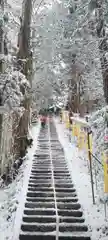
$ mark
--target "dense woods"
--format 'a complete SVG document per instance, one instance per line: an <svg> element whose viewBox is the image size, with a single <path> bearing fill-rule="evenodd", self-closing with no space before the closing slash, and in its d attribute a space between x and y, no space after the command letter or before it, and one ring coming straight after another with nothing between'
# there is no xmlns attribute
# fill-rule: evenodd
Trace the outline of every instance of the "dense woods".
<svg viewBox="0 0 108 240"><path fill-rule="evenodd" d="M84 239L91 239L85 236L88 230L93 240L108 240L108 217L106 212L108 203L108 173L108 0L0 0L0 240L15 240L19 234L19 229L15 219L18 211L18 225L21 219L23 224L20 233L27 239L37 236L40 238L47 238L46 229L49 237L63 238L72 238L79 238L83 239L82 232L85 231ZM26 197L24 212L24 217L20 218L24 200L22 195ZM87 228L84 224L83 211L87 221ZM13 238L13 230L14 224L16 229L15 236ZM30 180L28 185L28 177L31 170ZM53 112L53 118L49 115ZM80 202L82 206L80 212Z"/></svg>
<svg viewBox="0 0 108 240"><path fill-rule="evenodd" d="M104 106L108 103L108 68L107 63L108 59L107 52L108 47L107 32L107 1L96 0L86 1L75 0L69 1L65 0L61 2L56 3L45 1L38 2L33 0L15 1L7 0L1 0L0 3L0 152L1 171L2 175L7 170L7 165L11 166L15 160L20 157L24 157L26 152L28 142L27 140L29 132L31 111L35 111L39 112L40 109L48 106L54 102L61 102L74 112L79 112L82 117L88 112L96 111ZM3 133L5 125L10 137L4 147L4 135ZM3 121L11 122L8 127ZM5 160L8 151L8 161Z"/></svg>

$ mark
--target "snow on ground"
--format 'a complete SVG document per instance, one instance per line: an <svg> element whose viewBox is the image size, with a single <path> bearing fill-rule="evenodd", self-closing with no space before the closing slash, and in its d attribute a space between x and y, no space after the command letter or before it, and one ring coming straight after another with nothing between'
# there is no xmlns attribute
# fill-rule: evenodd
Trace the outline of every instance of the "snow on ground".
<svg viewBox="0 0 108 240"><path fill-rule="evenodd" d="M38 124L31 127L31 134L34 140L33 145L32 147L28 149L28 154L27 152L26 158L19 170L19 173L14 181L8 186L2 189L0 189L0 240L8 240L12 239L14 223L15 222L16 212L18 205L21 199L20 199L21 197L22 187L24 187L24 183L26 178L27 178L28 169L30 169L31 164L33 155L36 149L37 141L38 134L39 134L40 125L38 122Z"/></svg>
<svg viewBox="0 0 108 240"><path fill-rule="evenodd" d="M80 202L84 211L85 218L90 230L91 234L92 240L107 240L108 238L108 209L107 212L107 220L105 220L104 206L103 205L100 201L100 196L98 195L98 191L96 194L96 188L95 191L95 197L96 203L97 204L93 205L92 200L91 186L90 179L90 175L88 169L88 162L86 157L85 159L85 155L84 152L79 151L75 144L69 142L69 136L68 132L65 127L64 124L59 123L59 120L55 120L55 122L60 141L64 149L65 155L72 177L74 184L75 184L79 199Z"/></svg>

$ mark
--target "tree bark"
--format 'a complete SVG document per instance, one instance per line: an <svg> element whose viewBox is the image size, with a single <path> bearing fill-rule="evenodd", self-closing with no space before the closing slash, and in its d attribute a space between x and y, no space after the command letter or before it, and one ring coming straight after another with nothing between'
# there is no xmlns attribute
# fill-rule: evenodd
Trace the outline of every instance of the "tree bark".
<svg viewBox="0 0 108 240"><path fill-rule="evenodd" d="M1 57L2 57L2 56L4 53L4 33L3 29L4 25L3 27L3 21L4 7L4 0L0 0L0 13L1 17L0 28L0 53ZM3 70L3 62L2 58L0 58L0 71L2 74Z"/></svg>
<svg viewBox="0 0 108 240"><path fill-rule="evenodd" d="M4 0L0 0L0 14L2 17L0 25L0 56L2 56L4 53L4 38L3 25L3 21L4 7ZM0 157L1 155L1 148L2 134L2 128L3 118L3 114L0 113ZM0 73L3 73L3 61L1 57L0 61ZM2 104L2 96L0 96L0 107Z"/></svg>
<svg viewBox="0 0 108 240"><path fill-rule="evenodd" d="M29 81L31 87L32 64L32 55L30 47L30 43L31 27L31 23L32 5L32 0L25 0L24 3L24 5L22 11L22 17L20 18L21 24L20 30L18 38L18 45L19 49L17 57L17 64L18 70L22 72L26 77ZM30 92L28 92L28 97L25 97L23 104L23 105L25 109L24 113L19 122L17 129L17 135L15 143L15 145L17 140L17 144L19 147L19 156L23 157L25 154L27 146L27 138L28 130L30 119L30 113L31 99Z"/></svg>
<svg viewBox="0 0 108 240"><path fill-rule="evenodd" d="M103 8L104 0L96 0L96 19L97 25L96 32L97 30L97 35L99 42L100 59L102 72L103 82L103 87L105 100L108 105L108 60L107 60L105 55L108 50L107 38L106 38L104 22Z"/></svg>

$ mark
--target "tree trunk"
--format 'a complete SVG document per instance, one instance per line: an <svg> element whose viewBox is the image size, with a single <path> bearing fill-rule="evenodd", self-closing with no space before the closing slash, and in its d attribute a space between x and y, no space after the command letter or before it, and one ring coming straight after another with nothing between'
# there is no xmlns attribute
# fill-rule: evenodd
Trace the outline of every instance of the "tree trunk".
<svg viewBox="0 0 108 240"><path fill-rule="evenodd" d="M103 8L104 0L96 0L96 17L97 27L96 31L97 29L97 34L99 41L100 60L101 64L102 71L103 83L103 87L105 99L105 100L108 105L108 62L105 55L108 50L107 39L105 33L104 19L103 10L104 12Z"/></svg>
<svg viewBox="0 0 108 240"><path fill-rule="evenodd" d="M4 53L4 36L3 25L3 21L4 7L4 0L0 0L0 14L1 18L0 27L0 55L2 56ZM0 72L3 72L3 61L1 57L0 60Z"/></svg>
<svg viewBox="0 0 108 240"><path fill-rule="evenodd" d="M25 0L24 3L24 5L22 10L23 14L22 12L21 24L20 31L18 38L18 43L19 51L17 57L17 64L18 70L22 72L26 77L29 81L31 86L32 65L32 54L30 48L30 33L31 35L30 26L31 22L32 6L32 0ZM16 136L17 145L19 145L19 156L23 157L25 154L27 146L27 138L28 130L30 119L30 112L31 100L30 91L28 94L28 97L25 97L25 99L23 103L23 105L25 109L24 113L21 118L18 125L17 130L17 138Z"/></svg>
<svg viewBox="0 0 108 240"><path fill-rule="evenodd" d="M2 0L0 0L0 13L1 17L0 30L0 56L2 56L4 53L4 36L3 25L3 21L4 7L4 1ZM1 148L2 134L2 128L3 118L3 114L0 113L0 157L1 155ZM3 73L3 61L1 57L0 61L0 73ZM2 104L2 96L0 96L0 107Z"/></svg>

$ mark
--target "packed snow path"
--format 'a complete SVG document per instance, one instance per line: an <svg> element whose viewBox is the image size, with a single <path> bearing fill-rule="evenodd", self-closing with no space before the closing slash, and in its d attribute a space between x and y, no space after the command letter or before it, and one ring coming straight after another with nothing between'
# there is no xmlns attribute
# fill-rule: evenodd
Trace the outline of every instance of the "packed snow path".
<svg viewBox="0 0 108 240"><path fill-rule="evenodd" d="M77 197L76 191L72 182L71 178L64 155L63 149L59 141L57 136L56 129L53 122L52 122L44 129L41 128L40 133L38 139L38 144L36 152L33 159L32 166L28 183L27 191L20 228L19 239L22 240L60 240L90 240L88 229L84 222L83 213Z"/></svg>

